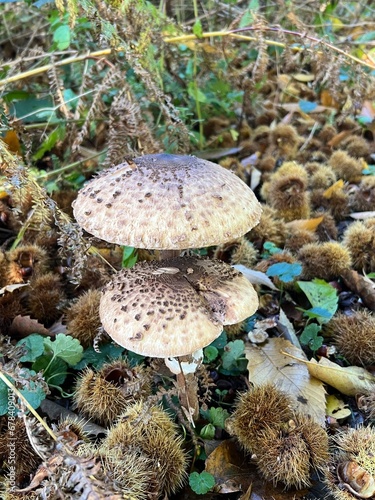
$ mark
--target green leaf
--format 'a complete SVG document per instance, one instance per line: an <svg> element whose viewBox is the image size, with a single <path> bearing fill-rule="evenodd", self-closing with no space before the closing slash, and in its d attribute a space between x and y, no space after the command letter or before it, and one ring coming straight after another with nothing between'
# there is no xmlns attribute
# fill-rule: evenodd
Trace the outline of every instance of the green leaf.
<svg viewBox="0 0 375 500"><path fill-rule="evenodd" d="M191 488L196 494L201 495L208 493L215 485L215 480L214 476L210 474L205 471L201 472L203 473L194 472L189 475L189 484Z"/></svg>
<svg viewBox="0 0 375 500"><path fill-rule="evenodd" d="M276 276L283 282L287 283L293 281L296 277L300 275L302 271L302 265L298 263L293 263L282 262L271 265L266 272L267 276L272 277Z"/></svg>
<svg viewBox="0 0 375 500"><path fill-rule="evenodd" d="M308 324L305 328L300 336L300 340L301 344L309 346L311 350L315 351L321 347L323 343L323 337L317 335L321 330L320 326L316 324Z"/></svg>
<svg viewBox="0 0 375 500"><path fill-rule="evenodd" d="M74 366L74 370L81 370L90 364L94 366L95 369L100 369L104 364L121 357L125 349L122 347L112 343L105 344L100 347L100 352L96 352L93 347L88 347L84 352L82 360Z"/></svg>
<svg viewBox="0 0 375 500"><path fill-rule="evenodd" d="M68 366L66 362L59 358L54 358L51 363L51 354L47 354L38 358L32 365L32 369L38 372L44 370L48 367L48 370L44 372L43 376L48 384L61 385L65 381L67 373Z"/></svg>
<svg viewBox="0 0 375 500"><path fill-rule="evenodd" d="M195 82L189 82L187 91L188 91L189 96L195 100L201 103L205 103L207 102L207 98L205 94L197 87L197 83Z"/></svg>
<svg viewBox="0 0 375 500"><path fill-rule="evenodd" d="M48 338L44 339L44 344L47 349L53 352L54 356L60 358L65 361L70 365L74 365L78 363L82 358L83 354L83 348L78 340L64 334L60 333L56 337L54 341Z"/></svg>
<svg viewBox="0 0 375 500"><path fill-rule="evenodd" d="M32 334L27 337L21 340L17 343L17 347L23 345L27 348L28 352L24 355L20 357L20 362L34 362L37 358L43 354L44 350L44 343L45 337L38 334Z"/></svg>
<svg viewBox="0 0 375 500"><path fill-rule="evenodd" d="M338 297L336 289L331 285L325 281L318 279L314 279L313 281L309 282L298 281L298 285L307 297L313 308L320 308L328 311L328 315L324 318L322 322L328 322L330 318L334 315L337 309L338 305Z"/></svg>
<svg viewBox="0 0 375 500"><path fill-rule="evenodd" d="M51 150L55 145L57 141L63 139L66 131L65 126L59 125L56 129L51 132L43 142L36 152L33 156L33 160L37 160L41 159L46 152Z"/></svg>
<svg viewBox="0 0 375 500"><path fill-rule="evenodd" d="M237 368L237 359L243 355L244 351L244 342L238 339L228 343L222 355L222 367L226 370L230 371Z"/></svg>
<svg viewBox="0 0 375 500"><path fill-rule="evenodd" d="M247 9L244 14L241 18L239 25L239 28L243 28L251 25L254 19L254 17L250 9Z"/></svg>
<svg viewBox="0 0 375 500"><path fill-rule="evenodd" d="M301 308L296 308L303 311L305 316L306 316L311 319L317 319L317 321L321 324L327 323L332 317L332 314L326 309L318 307L315 307L308 310L304 310Z"/></svg>
<svg viewBox="0 0 375 500"><path fill-rule="evenodd" d="M209 423L202 428L199 434L203 439L211 440L214 439L215 433L215 428L213 424Z"/></svg>
<svg viewBox="0 0 375 500"><path fill-rule="evenodd" d="M216 427L224 428L225 421L229 416L229 415L228 411L220 407L216 408L212 407L209 410L208 414L210 423Z"/></svg>
<svg viewBox="0 0 375 500"><path fill-rule="evenodd" d="M216 359L219 353L218 349L215 347L211 345L204 348L204 362L206 363L210 363Z"/></svg>
<svg viewBox="0 0 375 500"><path fill-rule="evenodd" d="M8 410L9 392L10 390L6 384L1 380L0 381L0 415L4 415L7 414ZM10 378L11 377L7 377L7 378L13 382Z"/></svg>
<svg viewBox="0 0 375 500"><path fill-rule="evenodd" d="M123 248L122 263L122 267L125 268L130 268L134 266L137 261L138 257L137 249L133 247L129 246L124 246Z"/></svg>
<svg viewBox="0 0 375 500"><path fill-rule="evenodd" d="M210 345L218 349L222 349L226 346L228 341L226 332L223 330L220 335L220 336L215 339Z"/></svg>
<svg viewBox="0 0 375 500"><path fill-rule="evenodd" d="M29 381L29 387L26 389L21 389L20 392L26 399L31 406L35 409L37 409L40 405L41 401L42 401L46 398L46 394L45 393L40 385L33 381Z"/></svg>
<svg viewBox="0 0 375 500"><path fill-rule="evenodd" d="M56 44L58 50L64 50L68 48L70 44L71 37L70 36L70 29L69 25L60 25L54 32L53 36L53 40Z"/></svg>
<svg viewBox="0 0 375 500"><path fill-rule="evenodd" d="M194 35L198 38L202 38L203 33L202 24L200 20L201 19L197 19L194 24L192 30Z"/></svg>

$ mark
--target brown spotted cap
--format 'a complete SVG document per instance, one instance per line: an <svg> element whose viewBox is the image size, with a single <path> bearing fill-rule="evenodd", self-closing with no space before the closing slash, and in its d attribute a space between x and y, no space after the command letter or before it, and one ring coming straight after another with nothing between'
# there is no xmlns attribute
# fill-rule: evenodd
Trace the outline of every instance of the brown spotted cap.
<svg viewBox="0 0 375 500"><path fill-rule="evenodd" d="M251 189L233 173L211 162L194 157L165 154L152 154L143 156L104 171L86 185L79 193L73 205L75 218L84 229L93 235L109 242L141 248L174 250L218 245L243 235L260 221L261 207Z"/></svg>
<svg viewBox="0 0 375 500"><path fill-rule="evenodd" d="M204 259L196 257L179 257L172 259L137 263L133 268L120 271L104 289L100 305L100 315L104 329L120 345L138 354L155 357L172 357L190 354L209 344L220 335L223 325L237 323L252 315L258 307L257 294L248 280L240 273L221 261Z"/></svg>

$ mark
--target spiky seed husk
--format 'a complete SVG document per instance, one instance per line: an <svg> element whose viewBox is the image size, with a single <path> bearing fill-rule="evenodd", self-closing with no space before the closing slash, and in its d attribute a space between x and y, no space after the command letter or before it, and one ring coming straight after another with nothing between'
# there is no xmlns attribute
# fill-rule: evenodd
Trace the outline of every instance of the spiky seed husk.
<svg viewBox="0 0 375 500"><path fill-rule="evenodd" d="M15 460L15 480L18 487L22 487L24 482L27 482L30 476L37 468L41 460L32 447L27 433L23 419L16 418L14 422L14 428L9 427L7 426L0 435L0 467L9 470L9 465L8 463L10 450L13 449L16 455Z"/></svg>
<svg viewBox="0 0 375 500"><path fill-rule="evenodd" d="M48 256L46 251L42 247L35 245L22 245L6 253L7 261L8 259L7 280L8 284L27 282L31 276L39 276L45 273L48 268Z"/></svg>
<svg viewBox="0 0 375 500"><path fill-rule="evenodd" d="M375 491L375 428L363 426L356 429L350 429L339 431L337 435L332 438L334 448L331 456L329 469L326 473L325 484L335 500L354 500L358 498L373 498Z"/></svg>
<svg viewBox="0 0 375 500"><path fill-rule="evenodd" d="M316 422L311 418L297 411L295 418L297 428L308 447L310 458L310 465L316 470L323 472L326 470L329 458L329 445L327 432Z"/></svg>
<svg viewBox="0 0 375 500"><path fill-rule="evenodd" d="M375 219L370 219L365 222L359 221L353 222L344 233L343 244L350 252L352 256L354 270L369 272L375 271L375 232L372 223Z"/></svg>
<svg viewBox="0 0 375 500"><path fill-rule="evenodd" d="M347 152L342 150L334 151L329 160L329 164L340 179L351 182L358 182L362 175L362 171L364 167L360 161L350 156Z"/></svg>
<svg viewBox="0 0 375 500"><path fill-rule="evenodd" d="M302 246L308 244L317 242L317 237L315 233L311 231L303 229L296 229L291 233L289 233L285 243L285 249L288 250L294 254L298 253Z"/></svg>
<svg viewBox="0 0 375 500"><path fill-rule="evenodd" d="M246 325L246 321L242 321L242 322L231 325L225 325L225 331L230 339L237 336L243 333L245 325Z"/></svg>
<svg viewBox="0 0 375 500"><path fill-rule="evenodd" d="M353 211L370 211L374 209L375 205L375 176L369 176L362 178L357 190L354 191L353 198L350 202L350 206Z"/></svg>
<svg viewBox="0 0 375 500"><path fill-rule="evenodd" d="M333 217L338 221L345 219L349 211L349 198L347 193L341 189L333 192L329 198L324 195L325 191L324 189L313 189L310 194L311 206L313 210L329 210Z"/></svg>
<svg viewBox="0 0 375 500"><path fill-rule="evenodd" d="M294 159L297 152L298 147L302 140L298 134L296 129L292 125L280 123L271 131L271 139L273 143L277 149L277 153L281 158L290 159Z"/></svg>
<svg viewBox="0 0 375 500"><path fill-rule="evenodd" d="M76 382L76 387L73 399L80 413L89 418L105 426L107 426L114 422L118 416L124 411L127 405L127 400L122 394L119 387L105 380L100 374L89 368L80 375Z"/></svg>
<svg viewBox="0 0 375 500"><path fill-rule="evenodd" d="M266 481L272 482L276 485L278 482L282 482L286 488L296 487L297 488L307 487L311 485L310 478L310 456L307 443L303 440L298 432L292 432L285 434L275 429L270 429L267 433L263 433L261 439L259 439L257 455L257 466L260 472Z"/></svg>
<svg viewBox="0 0 375 500"><path fill-rule="evenodd" d="M125 496L124 498L133 498L139 500L148 500L152 494L157 494L158 489L157 478L153 469L153 462L136 447L128 447L125 453L118 448L112 448L101 447L98 455L101 461L106 479L119 488Z"/></svg>
<svg viewBox="0 0 375 500"><path fill-rule="evenodd" d="M128 407L119 418L117 424L109 430L108 436L103 443L103 449L120 449L125 455L129 447L137 446L145 456L152 460L153 470L157 476L159 483L159 494L169 494L174 492L182 486L186 476L187 455L182 447L183 439L177 435L177 427L166 412L157 406L149 407L140 401Z"/></svg>
<svg viewBox="0 0 375 500"><path fill-rule="evenodd" d="M98 290L89 290L80 296L77 302L72 305L67 311L66 315L67 325L67 333L73 337L78 339L84 348L91 346L97 334L101 324L99 314L99 305L101 296L101 292Z"/></svg>
<svg viewBox="0 0 375 500"><path fill-rule="evenodd" d="M49 325L58 319L62 314L60 307L64 298L63 286L59 275L52 272L49 272L45 274L33 277L30 281L30 287L28 291L27 306L28 311L32 317L43 323L45 325Z"/></svg>
<svg viewBox="0 0 375 500"><path fill-rule="evenodd" d="M230 262L230 264L242 264L246 266L251 267L255 263L257 259L258 253L253 244L249 240L244 237L241 237L231 242L221 245L217 247L214 254L214 258L221 260L225 262Z"/></svg>
<svg viewBox="0 0 375 500"><path fill-rule="evenodd" d="M339 312L332 318L327 325L327 332L333 336L333 340L336 345L338 350L351 364L368 366L375 363L375 315L369 311L365 310L359 310L348 316Z"/></svg>
<svg viewBox="0 0 375 500"><path fill-rule="evenodd" d="M7 268L8 264L5 253L0 249L0 289L8 284L7 272Z"/></svg>
<svg viewBox="0 0 375 500"><path fill-rule="evenodd" d="M320 165L311 175L309 179L309 187L312 189L326 189L335 183L337 179L336 173L328 166Z"/></svg>
<svg viewBox="0 0 375 500"><path fill-rule="evenodd" d="M341 142L340 146L345 150L346 150L349 155L355 158L363 157L366 158L370 153L370 147L368 141L362 137L358 136L350 136Z"/></svg>
<svg viewBox="0 0 375 500"><path fill-rule="evenodd" d="M270 429L274 429L278 432L280 428L284 423L293 418L294 414L292 401L289 396L284 393L271 384L267 384L250 389L248 392L241 395L236 405L236 409L230 420L230 432L236 436L240 443L246 450L257 454L259 447L259 441L264 433L267 433Z"/></svg>
<svg viewBox="0 0 375 500"><path fill-rule="evenodd" d="M54 427L54 431L56 436L61 438L64 443L71 447L75 447L78 442L83 442L88 443L88 433L84 429L85 420L80 420L73 418L68 417L63 419Z"/></svg>
<svg viewBox="0 0 375 500"><path fill-rule="evenodd" d="M276 210L267 205L262 205L262 212L259 224L253 228L250 232L246 234L246 238L253 242L255 247L259 249L263 247L264 242L268 241L272 242L277 246L281 247L284 245L287 233L287 228L284 221L278 218Z"/></svg>
<svg viewBox="0 0 375 500"><path fill-rule="evenodd" d="M313 243L303 246L297 254L299 260L303 266L303 277L308 280L315 277L329 281L333 279L338 278L343 271L349 269L351 265L351 256L348 250L343 246L336 242L326 242L324 243Z"/></svg>

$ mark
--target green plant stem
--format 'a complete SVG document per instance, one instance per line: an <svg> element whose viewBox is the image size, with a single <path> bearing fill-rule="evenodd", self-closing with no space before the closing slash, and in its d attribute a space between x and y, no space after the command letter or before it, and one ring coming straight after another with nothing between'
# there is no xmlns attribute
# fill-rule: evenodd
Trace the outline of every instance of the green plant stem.
<svg viewBox="0 0 375 500"><path fill-rule="evenodd" d="M56 436L46 423L34 409L29 403L25 397L22 394L8 379L0 370L0 378L16 395L25 405L28 409L40 423L51 437L56 441L57 441L57 437Z"/></svg>
<svg viewBox="0 0 375 500"><path fill-rule="evenodd" d="M107 149L104 149L104 150L86 158L72 163L63 167L56 169L52 171L41 174L37 176L37 180L39 181L58 174L65 172L74 168L80 165L101 155L106 153Z"/></svg>
<svg viewBox="0 0 375 500"><path fill-rule="evenodd" d="M199 39L194 35L187 35L187 34L171 37L164 37L164 43L183 43L189 41L199 41L206 38L229 37L244 41L257 41L256 37L241 35L241 32L259 30L264 31L281 32L311 41L315 44L319 43L355 62L371 69L375 69L375 63L362 60L329 43L324 40L294 31L282 29L281 27L268 27L251 26L229 31L215 31L203 33ZM117 48L105 49L93 52L88 52L84 54L63 59L59 61L26 71L0 80L0 87L7 85L7 84L44 73L50 70L54 67L59 67L93 58L97 58L110 55L114 51L119 52L125 49L122 46ZM268 45L285 48L287 44L267 39L263 41ZM304 47L292 47L293 51L314 50Z"/></svg>

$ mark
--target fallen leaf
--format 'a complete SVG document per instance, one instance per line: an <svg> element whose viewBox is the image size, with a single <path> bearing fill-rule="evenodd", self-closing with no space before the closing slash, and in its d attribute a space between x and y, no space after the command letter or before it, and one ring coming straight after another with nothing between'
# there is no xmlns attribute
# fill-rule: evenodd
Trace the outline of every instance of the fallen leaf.
<svg viewBox="0 0 375 500"><path fill-rule="evenodd" d="M249 378L250 382L256 385L260 385L268 383L273 383L281 390L287 393L295 402L297 409L303 413L309 415L322 426L325 422L325 411L326 405L325 394L325 390L322 382L314 378L309 373L308 369L298 360L304 356L302 350L294 346L287 340L280 338L271 338L263 346L256 346L249 344L245 346L245 355L249 362L248 364ZM286 355L285 351L293 353L298 362L291 362L290 357Z"/></svg>
<svg viewBox="0 0 375 500"><path fill-rule="evenodd" d="M347 418L351 415L351 411L349 405L344 403L345 402L338 398L334 395L327 395L327 404L326 411L327 415L333 417L338 420Z"/></svg>
<svg viewBox="0 0 375 500"><path fill-rule="evenodd" d="M33 319L29 316L25 316L17 315L13 320L9 331L11 335L20 338L24 338L31 334L36 333L41 335L50 336L50 332L44 325L40 323L35 319Z"/></svg>
<svg viewBox="0 0 375 500"><path fill-rule="evenodd" d="M297 73L292 75L292 77L296 80L300 82L304 82L304 83L313 81L315 79L315 75L310 73L307 74L303 73Z"/></svg>
<svg viewBox="0 0 375 500"><path fill-rule="evenodd" d="M293 325L289 320L287 316L282 308L280 308L279 319L277 322L277 326L279 330L282 334L286 340L290 341L294 346L300 349L301 347Z"/></svg>
<svg viewBox="0 0 375 500"><path fill-rule="evenodd" d="M367 211L363 212L354 212L348 215L354 219L363 219L374 218L375 216L375 211Z"/></svg>
<svg viewBox="0 0 375 500"><path fill-rule="evenodd" d="M249 280L251 284L256 285L263 285L275 291L279 291L278 290L270 279L265 273L251 269L244 265L240 264L235 265L231 266L236 269L240 272Z"/></svg>
<svg viewBox="0 0 375 500"><path fill-rule="evenodd" d="M342 189L344 185L344 181L341 179L340 179L333 184L333 185L328 188L323 192L323 196L328 199L329 199L336 193Z"/></svg>
<svg viewBox="0 0 375 500"><path fill-rule="evenodd" d="M355 366L342 367L322 356L318 363L314 358L309 361L290 354L290 350L288 348L288 352L283 352L289 357L301 363L305 364L311 376L333 387L343 394L349 396L354 396L359 393L374 390L375 388L375 377L363 368Z"/></svg>
<svg viewBox="0 0 375 500"><path fill-rule="evenodd" d="M324 216L314 218L310 219L304 219L294 220L287 223L286 222L286 227L290 229L302 229L310 231L315 231L320 224L323 220Z"/></svg>
<svg viewBox="0 0 375 500"><path fill-rule="evenodd" d="M330 147L336 147L347 137L353 134L353 130L344 130L334 136L327 144Z"/></svg>
<svg viewBox="0 0 375 500"><path fill-rule="evenodd" d="M4 295L6 292L10 292L11 293L17 289L24 287L29 285L29 283L21 283L19 284L13 284L7 285L0 289L0 295Z"/></svg>

